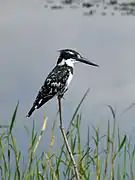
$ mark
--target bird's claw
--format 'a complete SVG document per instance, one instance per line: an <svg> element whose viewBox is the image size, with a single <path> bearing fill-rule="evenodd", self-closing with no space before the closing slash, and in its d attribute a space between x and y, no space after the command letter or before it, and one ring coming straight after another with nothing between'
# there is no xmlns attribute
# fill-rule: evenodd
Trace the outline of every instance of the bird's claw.
<svg viewBox="0 0 135 180"><path fill-rule="evenodd" d="M63 100L67 100L63 97L62 96Z"/></svg>

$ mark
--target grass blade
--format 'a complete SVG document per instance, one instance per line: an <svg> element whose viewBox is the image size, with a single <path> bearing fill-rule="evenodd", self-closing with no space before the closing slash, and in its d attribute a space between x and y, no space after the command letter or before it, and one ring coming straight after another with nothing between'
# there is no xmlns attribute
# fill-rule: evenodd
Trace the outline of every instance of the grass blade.
<svg viewBox="0 0 135 180"><path fill-rule="evenodd" d="M11 123L9 129L9 134L11 134L11 132L13 128L13 126L15 121L18 108L19 104L19 100L15 108L15 110L12 117Z"/></svg>

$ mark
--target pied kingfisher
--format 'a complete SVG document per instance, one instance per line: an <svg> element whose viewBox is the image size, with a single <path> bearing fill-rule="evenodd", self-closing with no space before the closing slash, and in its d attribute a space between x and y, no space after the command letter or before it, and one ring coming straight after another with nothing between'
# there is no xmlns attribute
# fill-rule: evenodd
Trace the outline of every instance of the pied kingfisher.
<svg viewBox="0 0 135 180"><path fill-rule="evenodd" d="M39 91L31 109L30 110L27 115L27 117L30 117L35 110L36 109L38 109L44 104L55 96L59 97L57 98L62 98L64 94L68 89L68 87L72 79L73 75L73 71L74 65L76 62L80 62L85 63L89 65L95 66L99 66L89 61L83 57L77 52L73 50L69 49L62 49L64 50L59 50L60 54L59 58L58 59L57 64L54 68L50 73L46 79L43 85Z"/></svg>

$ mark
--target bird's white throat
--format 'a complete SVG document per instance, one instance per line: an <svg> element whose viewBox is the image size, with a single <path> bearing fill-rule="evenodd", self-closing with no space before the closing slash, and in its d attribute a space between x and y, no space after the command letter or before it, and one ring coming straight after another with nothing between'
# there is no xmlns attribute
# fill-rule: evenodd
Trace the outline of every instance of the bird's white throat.
<svg viewBox="0 0 135 180"><path fill-rule="evenodd" d="M73 69L74 67L75 62L76 63L75 59L73 59L71 58L66 60L64 59L57 65L62 66L65 64L68 66L72 67Z"/></svg>
<svg viewBox="0 0 135 180"><path fill-rule="evenodd" d="M73 68L75 63L75 59L70 59L72 58L68 59L64 62L68 65L66 66L69 66Z"/></svg>

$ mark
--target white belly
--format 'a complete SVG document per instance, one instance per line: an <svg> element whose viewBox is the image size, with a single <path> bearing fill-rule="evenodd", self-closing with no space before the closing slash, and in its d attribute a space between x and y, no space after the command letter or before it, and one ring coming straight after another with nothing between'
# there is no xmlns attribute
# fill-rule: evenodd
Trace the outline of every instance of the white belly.
<svg viewBox="0 0 135 180"><path fill-rule="evenodd" d="M68 89L70 82L71 84L71 82L73 75L71 72L70 73L69 77L67 81L67 85L66 85Z"/></svg>

